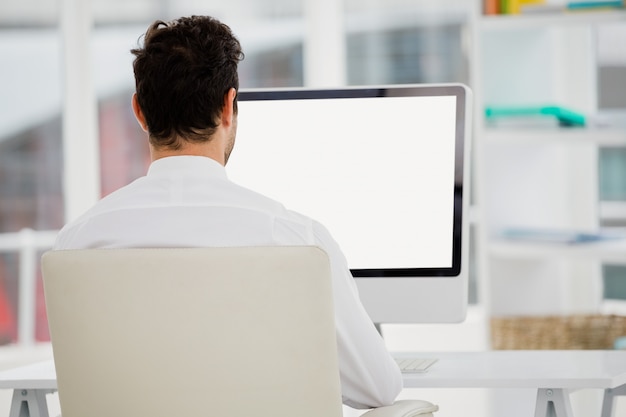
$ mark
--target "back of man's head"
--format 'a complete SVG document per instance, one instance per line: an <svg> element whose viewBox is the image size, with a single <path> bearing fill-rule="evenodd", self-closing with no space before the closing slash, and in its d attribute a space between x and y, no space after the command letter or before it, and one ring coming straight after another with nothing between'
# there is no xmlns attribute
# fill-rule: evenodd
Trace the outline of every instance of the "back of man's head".
<svg viewBox="0 0 626 417"><path fill-rule="evenodd" d="M237 70L238 64L243 58L241 45L228 26L211 17L205 16L182 17L170 22L155 21L148 29L145 35L143 47L131 50L136 57L133 64L135 76L137 99L145 118L152 145L159 148L178 149L181 145L179 138L193 142L201 142L209 139L218 125L227 92L232 88L238 89L239 85Z"/></svg>

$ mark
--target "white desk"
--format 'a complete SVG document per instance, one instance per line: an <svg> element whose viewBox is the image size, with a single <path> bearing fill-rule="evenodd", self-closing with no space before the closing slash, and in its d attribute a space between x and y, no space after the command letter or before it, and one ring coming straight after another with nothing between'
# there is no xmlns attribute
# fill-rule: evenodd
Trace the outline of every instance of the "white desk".
<svg viewBox="0 0 626 417"><path fill-rule="evenodd" d="M422 353L418 354L412 353L396 354L401 356L436 357L440 359L424 374L404 375L405 388L529 388L537 390L537 400L535 410L535 417L553 416L564 417L572 417L572 412L569 393L575 390L592 388L601 389L605 391L601 417L611 417L615 396L626 395L626 351L489 351L487 352L456 352Z"/></svg>
<svg viewBox="0 0 626 417"><path fill-rule="evenodd" d="M0 389L12 389L13 393L12 402L9 417L49 417L47 405L45 396L49 393L55 392L57 388L56 375L53 359L48 361L40 362L0 372Z"/></svg>
<svg viewBox="0 0 626 417"><path fill-rule="evenodd" d="M614 396L626 395L626 351L491 351L487 352L404 353L397 356L438 357L439 361L433 365L427 373L404 375L405 388L530 388L538 390L535 417L553 416L564 417L573 416L568 392L579 389L592 388L605 390L604 402L601 412L601 417L611 417ZM57 390L56 377L53 361L47 361L0 372L0 389L14 389L10 417L49 417L44 395Z"/></svg>

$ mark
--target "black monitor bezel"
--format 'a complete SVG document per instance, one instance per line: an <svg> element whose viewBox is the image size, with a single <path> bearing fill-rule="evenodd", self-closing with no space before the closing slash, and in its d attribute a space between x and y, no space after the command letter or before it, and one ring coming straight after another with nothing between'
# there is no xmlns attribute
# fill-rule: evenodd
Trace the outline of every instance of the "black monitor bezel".
<svg viewBox="0 0 626 417"><path fill-rule="evenodd" d="M385 268L351 269L352 275L356 278L407 277L458 277L461 273L462 258L463 220L464 176L464 168L465 160L464 153L466 129L466 98L467 91L463 85L449 84L451 85L404 85L373 87L355 87L319 89L296 88L292 89L278 89L240 90L237 95L237 101L291 100L351 98L450 96L456 97L455 157L454 195L452 267L435 268Z"/></svg>

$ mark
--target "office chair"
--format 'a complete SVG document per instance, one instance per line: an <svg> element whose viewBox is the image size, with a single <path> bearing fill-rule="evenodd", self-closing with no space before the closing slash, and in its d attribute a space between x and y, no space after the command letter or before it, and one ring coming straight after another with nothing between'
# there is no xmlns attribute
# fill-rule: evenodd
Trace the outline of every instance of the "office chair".
<svg viewBox="0 0 626 417"><path fill-rule="evenodd" d="M53 251L43 254L42 263L45 294L62 417L213 416L241 417L262 416L340 417L342 413L330 274L327 255L317 247L250 247L241 248L137 249L102 249ZM369 417L413 416L430 417L437 408L426 401L406 401L369 411Z"/></svg>

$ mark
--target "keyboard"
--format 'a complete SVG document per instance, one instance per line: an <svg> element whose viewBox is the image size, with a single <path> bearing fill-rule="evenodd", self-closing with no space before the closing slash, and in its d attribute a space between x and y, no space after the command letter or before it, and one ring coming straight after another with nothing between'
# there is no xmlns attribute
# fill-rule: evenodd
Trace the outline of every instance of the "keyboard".
<svg viewBox="0 0 626 417"><path fill-rule="evenodd" d="M433 358L424 358L406 357L404 358L400 357L395 358L395 359L402 373L420 373L427 372L428 368L435 363L439 359Z"/></svg>

